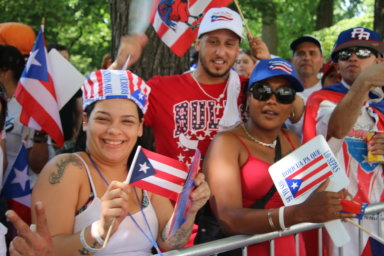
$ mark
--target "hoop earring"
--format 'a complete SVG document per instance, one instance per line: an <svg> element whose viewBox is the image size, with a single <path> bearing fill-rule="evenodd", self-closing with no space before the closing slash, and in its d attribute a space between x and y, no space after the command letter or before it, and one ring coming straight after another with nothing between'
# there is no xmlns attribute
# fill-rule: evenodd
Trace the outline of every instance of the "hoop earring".
<svg viewBox="0 0 384 256"><path fill-rule="evenodd" d="M290 119L293 119L295 117L295 113L296 112L292 111L289 116Z"/></svg>

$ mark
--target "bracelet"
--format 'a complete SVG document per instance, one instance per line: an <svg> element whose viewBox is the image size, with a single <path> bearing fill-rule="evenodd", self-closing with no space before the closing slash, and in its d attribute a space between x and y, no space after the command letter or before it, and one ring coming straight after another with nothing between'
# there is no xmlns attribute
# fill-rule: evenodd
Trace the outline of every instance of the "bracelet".
<svg viewBox="0 0 384 256"><path fill-rule="evenodd" d="M272 209L269 209L267 214L269 223L271 228L273 229L271 230L277 230L277 229L273 222L272 217Z"/></svg>
<svg viewBox="0 0 384 256"><path fill-rule="evenodd" d="M85 235L84 235L86 227L85 227L81 230L80 237L80 241L81 243L84 248L85 249L90 252L96 252L102 249L101 247L100 249L94 248L88 245L85 239Z"/></svg>
<svg viewBox="0 0 384 256"><path fill-rule="evenodd" d="M102 246L104 245L104 240L101 236L98 231L97 222L93 222L91 226L91 233L92 237L94 237L98 244Z"/></svg>
<svg viewBox="0 0 384 256"><path fill-rule="evenodd" d="M34 144L35 143L43 143L47 142L48 138L47 133L43 132L35 131L33 139Z"/></svg>
<svg viewBox="0 0 384 256"><path fill-rule="evenodd" d="M283 206L279 208L279 224L282 230L286 229L284 221L284 212L285 206Z"/></svg>

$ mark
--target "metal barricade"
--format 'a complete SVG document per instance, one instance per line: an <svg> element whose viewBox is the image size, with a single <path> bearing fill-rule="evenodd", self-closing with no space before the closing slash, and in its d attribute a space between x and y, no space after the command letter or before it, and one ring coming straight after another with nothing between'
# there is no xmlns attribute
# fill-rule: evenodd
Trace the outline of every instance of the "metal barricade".
<svg viewBox="0 0 384 256"><path fill-rule="evenodd" d="M298 233L309 230L316 229L322 230L323 224L303 223L291 226L290 228L283 231L276 231L268 233L253 235L237 235L218 240L197 245L192 247L175 250L163 253L164 256L180 255L181 256L200 256L215 255L219 253L239 248L243 248L243 256L247 255L246 247L252 245L267 241L271 241L273 245L273 239L283 236L295 234L296 242L296 248L298 248ZM384 211L384 202L369 205L365 210L366 215L378 213ZM319 256L322 252L321 246L322 242L319 234ZM274 255L274 250L272 245L271 248L270 255ZM339 256L343 256L342 247L339 251ZM379 230L379 236L383 236L381 228ZM377 221L381 221L379 217ZM358 244L362 244L360 240Z"/></svg>

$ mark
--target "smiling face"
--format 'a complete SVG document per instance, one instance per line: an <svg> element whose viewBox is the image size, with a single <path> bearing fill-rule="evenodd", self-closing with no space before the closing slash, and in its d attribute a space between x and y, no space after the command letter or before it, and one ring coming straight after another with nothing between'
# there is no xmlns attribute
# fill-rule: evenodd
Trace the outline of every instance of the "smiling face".
<svg viewBox="0 0 384 256"><path fill-rule="evenodd" d="M239 45L240 41L239 37L233 32L229 30L225 29L220 29L204 34L196 44L196 50L199 51L199 63L198 68L200 72L204 72L208 77L219 78L226 78L229 71L233 65L240 51Z"/></svg>
<svg viewBox="0 0 384 256"><path fill-rule="evenodd" d="M94 159L107 164L122 164L126 165L129 156L137 140L143 134L142 120L140 120L137 106L133 101L126 99L110 99L106 100L102 100L97 102L88 119L84 114L84 123L83 128L87 135L86 147L87 149Z"/></svg>
<svg viewBox="0 0 384 256"><path fill-rule="evenodd" d="M249 116L250 120L257 129L266 130L280 129L282 125L286 120L289 116L293 109L293 104L283 104L278 102L275 95L272 95L267 101L262 101L254 99L251 93L248 93L247 101L249 108ZM287 87L293 88L292 84L285 78L280 76L276 76L257 83L263 84L267 84L274 91L280 88Z"/></svg>

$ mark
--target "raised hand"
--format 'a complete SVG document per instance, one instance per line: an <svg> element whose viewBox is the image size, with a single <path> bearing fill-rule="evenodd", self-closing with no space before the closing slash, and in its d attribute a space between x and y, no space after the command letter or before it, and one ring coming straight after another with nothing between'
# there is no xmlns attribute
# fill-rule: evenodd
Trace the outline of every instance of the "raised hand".
<svg viewBox="0 0 384 256"><path fill-rule="evenodd" d="M248 39L251 50L252 53L255 58L259 60L264 59L270 59L271 57L268 47L262 39L258 37L253 37L250 35L248 35Z"/></svg>
<svg viewBox="0 0 384 256"><path fill-rule="evenodd" d="M122 37L120 41L120 44L117 56L115 60L109 68L110 69L123 69L123 68L125 64L129 57L129 61L127 67L129 67L138 61L146 44L147 44L148 40L147 36L144 34L141 35L127 35Z"/></svg>
<svg viewBox="0 0 384 256"><path fill-rule="evenodd" d="M9 248L10 255L13 256L27 255L30 256L53 256L53 244L50 233L48 227L47 220L44 208L41 202L37 202L34 206L34 209L36 213L37 222L36 223L36 230L31 230L29 226L12 210L7 211L6 215L9 221L11 221L17 230L18 234L12 241Z"/></svg>

